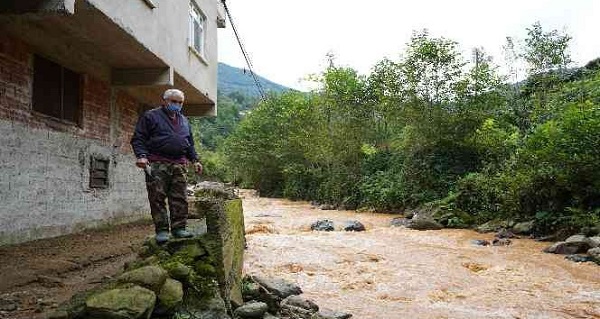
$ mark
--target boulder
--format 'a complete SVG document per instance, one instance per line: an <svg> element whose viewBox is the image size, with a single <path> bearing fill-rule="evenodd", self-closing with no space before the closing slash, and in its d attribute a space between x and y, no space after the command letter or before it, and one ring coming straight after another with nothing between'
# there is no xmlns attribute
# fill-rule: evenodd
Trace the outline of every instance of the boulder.
<svg viewBox="0 0 600 319"><path fill-rule="evenodd" d="M590 247L588 243L583 241L579 241L577 242L558 242L549 247L543 250L544 252L549 253L561 254L570 255L581 253L585 253Z"/></svg>
<svg viewBox="0 0 600 319"><path fill-rule="evenodd" d="M521 222L514 225L511 230L514 234L521 235L530 235L533 231L534 225L534 221L529 221L525 222Z"/></svg>
<svg viewBox="0 0 600 319"><path fill-rule="evenodd" d="M287 306L291 306L300 308L311 311L316 312L319 310L319 306L311 300L302 297L297 295L293 295L284 299L281 303L281 307Z"/></svg>
<svg viewBox="0 0 600 319"><path fill-rule="evenodd" d="M358 221L347 221L344 225L343 229L346 231L355 231L359 232L367 230L366 229L364 225Z"/></svg>
<svg viewBox="0 0 600 319"><path fill-rule="evenodd" d="M280 305L279 315L284 318L307 319L312 319L319 309L319 307L312 301L299 296L289 296L282 301Z"/></svg>
<svg viewBox="0 0 600 319"><path fill-rule="evenodd" d="M137 286L131 286L133 287L108 290L88 297L85 302L87 318L120 319L126 319L149 318L155 305L156 296L153 291Z"/></svg>
<svg viewBox="0 0 600 319"><path fill-rule="evenodd" d="M419 219L413 218L407 227L411 229L418 230L438 230L443 228L443 226L437 222L432 219Z"/></svg>
<svg viewBox="0 0 600 319"><path fill-rule="evenodd" d="M600 247L596 247L598 248L593 248L588 250L587 253L595 262L600 264Z"/></svg>
<svg viewBox="0 0 600 319"><path fill-rule="evenodd" d="M292 295L298 295L303 293L300 287L292 283L286 281L282 279L272 279L256 276L251 276L252 280L257 283L269 292L283 299L288 297Z"/></svg>
<svg viewBox="0 0 600 319"><path fill-rule="evenodd" d="M574 255L569 255L565 256L565 259L570 260L574 262L586 262L593 261L593 259L591 256L585 255L576 254Z"/></svg>
<svg viewBox="0 0 600 319"><path fill-rule="evenodd" d="M595 237L590 237L588 238L588 242L592 248L600 247L600 236L593 236Z"/></svg>
<svg viewBox="0 0 600 319"><path fill-rule="evenodd" d="M579 235L575 235L571 236L564 241L566 242L586 242L588 241L586 236L578 234Z"/></svg>
<svg viewBox="0 0 600 319"><path fill-rule="evenodd" d="M265 314L262 319L280 319L280 318L273 315L269 313L265 313Z"/></svg>
<svg viewBox="0 0 600 319"><path fill-rule="evenodd" d="M490 244L491 243L487 240L473 240L470 242L474 245L479 246L489 246Z"/></svg>
<svg viewBox="0 0 600 319"><path fill-rule="evenodd" d="M399 227L401 226L406 227L410 224L411 220L407 218L401 217L396 217L391 220L390 225L395 227Z"/></svg>
<svg viewBox="0 0 600 319"><path fill-rule="evenodd" d="M163 314L164 313L169 313L173 311L182 303L183 299L183 286L181 282L168 278L165 282L160 291L158 295L158 299L160 308L164 310Z"/></svg>
<svg viewBox="0 0 600 319"><path fill-rule="evenodd" d="M191 271L191 268L179 262L175 262L166 266L169 276L177 280L182 281L186 281Z"/></svg>
<svg viewBox="0 0 600 319"><path fill-rule="evenodd" d="M490 221L479 226L474 229L478 232L483 233L495 232L498 231L503 228L510 228L511 222L507 221L503 221L495 220L494 221Z"/></svg>
<svg viewBox="0 0 600 319"><path fill-rule="evenodd" d="M320 231L333 231L334 229L334 225L333 221L326 219L322 220L319 220L311 224L311 230Z"/></svg>
<svg viewBox="0 0 600 319"><path fill-rule="evenodd" d="M496 233L495 237L498 238L512 238L516 237L511 231L506 229L507 228L502 228L501 230Z"/></svg>
<svg viewBox="0 0 600 319"><path fill-rule="evenodd" d="M492 241L492 245L495 246L507 246L511 244L512 242L510 239L506 238L496 238Z"/></svg>
<svg viewBox="0 0 600 319"><path fill-rule="evenodd" d="M252 318L262 319L268 310L268 304L261 302L253 301L246 303L234 310L234 315L237 317L243 318L254 319Z"/></svg>
<svg viewBox="0 0 600 319"><path fill-rule="evenodd" d="M167 278L168 274L164 269L158 266L146 266L127 272L126 272L117 277L117 281L125 283L130 283L138 285L149 289L155 292L159 292L164 283Z"/></svg>

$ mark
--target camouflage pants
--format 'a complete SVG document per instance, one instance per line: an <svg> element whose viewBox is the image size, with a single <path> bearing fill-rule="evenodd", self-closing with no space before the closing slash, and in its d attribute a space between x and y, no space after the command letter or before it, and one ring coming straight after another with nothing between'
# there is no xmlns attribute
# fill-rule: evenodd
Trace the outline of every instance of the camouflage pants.
<svg viewBox="0 0 600 319"><path fill-rule="evenodd" d="M169 216L167 212L166 201L167 199L169 209L171 230L182 228L186 227L188 211L187 193L186 192L187 184L186 165L156 162L151 164L151 176L146 175L146 184L151 211L152 218L157 231L169 231Z"/></svg>

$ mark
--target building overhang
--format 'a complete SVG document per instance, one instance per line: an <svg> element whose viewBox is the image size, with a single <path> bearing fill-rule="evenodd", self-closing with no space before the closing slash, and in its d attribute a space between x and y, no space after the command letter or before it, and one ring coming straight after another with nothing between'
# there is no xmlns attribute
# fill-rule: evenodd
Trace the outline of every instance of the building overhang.
<svg viewBox="0 0 600 319"><path fill-rule="evenodd" d="M165 89L176 87L186 93L186 110L190 116L206 116L215 114L216 97L207 97L200 88L194 87L165 61L160 58L130 33L96 7L84 0L2 0L0 4L0 32L5 31L26 43L40 54L78 72L85 73L110 83L113 87L121 88L143 103L153 105L161 102L160 98Z"/></svg>

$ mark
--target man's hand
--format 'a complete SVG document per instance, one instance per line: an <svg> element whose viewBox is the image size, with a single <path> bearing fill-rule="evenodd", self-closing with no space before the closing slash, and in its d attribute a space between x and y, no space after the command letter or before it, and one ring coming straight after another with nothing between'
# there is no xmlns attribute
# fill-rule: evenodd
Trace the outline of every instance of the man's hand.
<svg viewBox="0 0 600 319"><path fill-rule="evenodd" d="M148 159L144 157L140 157L142 158L137 158L136 162L136 166L143 169L144 168L148 165Z"/></svg>
<svg viewBox="0 0 600 319"><path fill-rule="evenodd" d="M203 167L201 163L199 162L195 162L194 165L195 170L198 175L201 175L203 171Z"/></svg>

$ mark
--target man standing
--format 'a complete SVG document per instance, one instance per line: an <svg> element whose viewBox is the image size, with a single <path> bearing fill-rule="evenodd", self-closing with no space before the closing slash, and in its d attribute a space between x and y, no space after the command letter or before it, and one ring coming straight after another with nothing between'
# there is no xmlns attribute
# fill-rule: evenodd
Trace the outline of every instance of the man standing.
<svg viewBox="0 0 600 319"><path fill-rule="evenodd" d="M185 238L193 236L186 229L188 211L186 166L188 162L192 162L198 175L202 173L202 166L199 161L195 150L193 136L189 122L181 113L184 101L184 93L176 89L170 89L163 92L163 106L146 112L139 118L131 142L136 158L136 165L146 171L146 184L153 222L155 226L157 243L163 243L169 240L169 215L172 235L177 238ZM166 201L168 199L169 213L167 215Z"/></svg>

